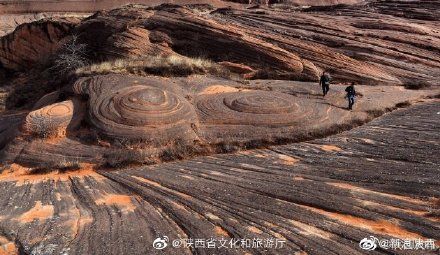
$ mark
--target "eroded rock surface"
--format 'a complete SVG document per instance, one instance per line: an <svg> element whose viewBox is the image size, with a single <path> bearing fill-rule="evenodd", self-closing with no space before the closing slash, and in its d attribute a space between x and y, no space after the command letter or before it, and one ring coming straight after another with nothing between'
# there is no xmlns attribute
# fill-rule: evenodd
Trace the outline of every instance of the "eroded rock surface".
<svg viewBox="0 0 440 255"><path fill-rule="evenodd" d="M74 25L69 21L53 19L55 20L42 20L35 22L22 24L16 28L13 33L1 37L0 42L0 68L3 68L16 71L24 71L33 68L41 63L48 58L51 54L55 52L59 45L60 40L70 33L70 30Z"/></svg>
<svg viewBox="0 0 440 255"><path fill-rule="evenodd" d="M33 167L57 168L56 162L90 163L115 166L132 163L151 163L192 157L196 155L231 151L289 142L302 141L335 133L366 122L388 110L439 94L438 90L411 91L395 87L380 87L358 86L359 95L355 111L347 111L343 92L344 86L332 85L332 94L324 98L320 94L318 84L260 80L248 85L223 79L194 76L190 78L166 78L110 74L79 79L71 86L64 87L61 92L48 95L36 103L42 107L30 111L22 122L14 115L4 116L5 127L2 132L4 148L0 156L3 162L24 164ZM57 103L56 95L71 95L69 100ZM8 136L12 132L18 137Z"/></svg>
<svg viewBox="0 0 440 255"><path fill-rule="evenodd" d="M1 197L5 202L0 207L2 238L6 248L30 253L37 250L56 254L67 251L71 254L156 254L152 244L154 239L166 235L171 239L202 238L277 238L286 241L284 248L263 251L256 249L216 249L214 254L295 254L366 254L359 247L360 240L371 235L381 238L439 239L439 160L435 155L439 148L439 103L438 101L392 112L366 125L336 136L302 143L273 147L266 149L196 158L192 160L113 171L102 170L97 172L86 169L72 172L41 174L29 174L25 168L14 165L0 174ZM166 254L210 254L208 249L167 248L160 252ZM389 254L384 250L374 250L372 254ZM437 251L425 250L423 254L436 254ZM404 250L394 250L395 254L406 254Z"/></svg>
<svg viewBox="0 0 440 255"><path fill-rule="evenodd" d="M97 14L86 20L77 27L77 32L90 47L98 59L106 59L132 57L141 57L147 55L169 54L174 53L192 57L202 57L219 62L227 61L235 63L245 64L257 70L262 70L275 73L289 75L297 79L316 80L318 76L318 70L311 62L303 61L299 56L270 43L252 36L244 30L238 28L232 24L227 25L212 19L210 13L214 8L207 6L200 6L195 8L183 7L172 5L163 5L153 8L127 7Z"/></svg>
<svg viewBox="0 0 440 255"><path fill-rule="evenodd" d="M68 12L56 13L48 12L50 13L41 12L43 13L34 13L12 14L0 14L0 36L6 35L14 31L19 25L36 21L44 19L57 18L68 18L66 19L78 18L78 19L86 17L91 14L83 13L72 13Z"/></svg>
<svg viewBox="0 0 440 255"><path fill-rule="evenodd" d="M0 39L0 73L1 93L0 140L0 253L63 254L156 254L151 242L158 237L167 236L171 239L202 238L276 238L287 241L282 250L222 249L211 251L199 248L164 249L165 254L362 254L358 241L372 235L382 238L439 239L439 161L435 154L439 149L439 104L440 46L438 9L434 1L366 1L358 4L320 7L292 7L290 3L218 9L209 5L164 5L153 7L131 5L97 13L81 21L47 20L21 25L12 33ZM212 74L155 76L130 62L158 56L178 68L172 61L201 61L228 69L232 74L227 78L216 77ZM49 60L60 55L59 47L74 37L86 47L84 54L92 72L53 73ZM358 81L355 109L348 112L343 82ZM324 98L316 81L323 68L329 70L333 78L330 93ZM362 127L343 133L389 111L421 102L426 103L388 114ZM386 250L375 250L371 254L388 254ZM337 133L342 133L325 139L313 140ZM409 90L399 85L423 90Z"/></svg>
<svg viewBox="0 0 440 255"><path fill-rule="evenodd" d="M336 81L356 81L362 84L384 84L403 85L416 88L428 86L437 86L440 67L440 39L438 12L433 1L367 1L359 4L324 7L313 7L301 9L266 8L223 8L217 9L208 5L190 5L186 6L166 5L151 7L136 5L127 6L109 11L100 12L82 21L73 32L80 35L84 42L90 47L91 61L152 55L177 53L185 56L206 58L218 62L228 62L236 65L244 65L256 71L252 77L272 76L285 79L308 80L316 80L321 69L328 69ZM46 41L48 36L53 43L64 33L59 33L53 23L37 23L32 25L27 25L15 32L12 40L11 36L2 38L2 48L0 52L0 61L4 67L13 69L34 61L35 53L26 51L26 41ZM52 33L42 39L36 36L27 39L30 27L50 25ZM48 53L54 47L46 42L38 52ZM403 8L412 12L403 12ZM401 13L412 13L410 16Z"/></svg>

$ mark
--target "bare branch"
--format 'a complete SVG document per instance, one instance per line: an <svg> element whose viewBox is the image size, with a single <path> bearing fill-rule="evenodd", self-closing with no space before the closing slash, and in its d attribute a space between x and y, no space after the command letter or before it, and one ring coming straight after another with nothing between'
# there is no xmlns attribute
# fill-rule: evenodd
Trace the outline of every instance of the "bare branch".
<svg viewBox="0 0 440 255"><path fill-rule="evenodd" d="M86 55L87 49L87 45L79 42L77 35L73 35L72 38L63 45L60 50L54 61L54 64L51 69L58 73L68 73L82 67L86 66L88 64L87 53Z"/></svg>

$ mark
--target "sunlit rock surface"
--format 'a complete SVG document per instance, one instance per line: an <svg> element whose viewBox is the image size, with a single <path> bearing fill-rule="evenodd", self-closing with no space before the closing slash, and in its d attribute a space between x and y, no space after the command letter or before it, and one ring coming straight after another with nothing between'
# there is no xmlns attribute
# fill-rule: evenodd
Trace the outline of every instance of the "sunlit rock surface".
<svg viewBox="0 0 440 255"><path fill-rule="evenodd" d="M360 240L371 235L381 238L439 239L439 159L434 156L439 148L439 102L432 102L393 112L366 125L338 135L308 142L237 153L195 158L191 160L145 167L136 167L115 171L102 170L96 172L86 168L74 172L29 174L25 168L15 165L4 169L0 177L0 186L3 203L0 208L2 236L11 251L26 253L47 248L55 254L67 251L71 254L154 254L153 240L166 234L170 239L201 238L276 238L286 241L285 248L268 250L268 254L292 254L299 252L310 254L365 254L359 247ZM210 253L206 249L165 248L161 254L181 254ZM263 251L240 249L217 249L215 254L257 254ZM373 254L387 254L387 251L377 250ZM405 254L404 251L396 250L396 254ZM428 250L423 254L437 254Z"/></svg>

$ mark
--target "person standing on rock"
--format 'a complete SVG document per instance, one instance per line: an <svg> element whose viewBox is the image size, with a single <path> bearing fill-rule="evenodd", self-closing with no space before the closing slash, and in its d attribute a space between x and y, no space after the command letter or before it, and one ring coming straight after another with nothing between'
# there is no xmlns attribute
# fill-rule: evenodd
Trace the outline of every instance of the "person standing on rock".
<svg viewBox="0 0 440 255"><path fill-rule="evenodd" d="M355 84L353 81L350 86L346 87L345 91L347 92L346 97L348 100L348 110L352 110L353 104L354 106L356 93L354 86Z"/></svg>
<svg viewBox="0 0 440 255"><path fill-rule="evenodd" d="M324 70L320 78L320 85L322 86L323 96L324 96L328 93L330 84L330 75L325 71Z"/></svg>

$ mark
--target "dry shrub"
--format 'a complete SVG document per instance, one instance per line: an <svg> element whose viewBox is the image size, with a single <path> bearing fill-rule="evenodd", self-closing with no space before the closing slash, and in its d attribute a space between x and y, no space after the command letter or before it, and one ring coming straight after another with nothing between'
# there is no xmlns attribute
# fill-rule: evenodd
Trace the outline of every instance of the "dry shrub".
<svg viewBox="0 0 440 255"><path fill-rule="evenodd" d="M87 53L87 45L79 42L78 36L74 35L70 39L62 45L60 49L57 53L56 57L53 61L53 66L49 69L59 75L64 75L70 72L85 66L88 64Z"/></svg>
<svg viewBox="0 0 440 255"><path fill-rule="evenodd" d="M385 110L378 109L374 109L372 110L367 110L366 113L372 118L376 118L384 114L385 112Z"/></svg>
<svg viewBox="0 0 440 255"><path fill-rule="evenodd" d="M61 171L77 170L81 168L80 160L78 159L72 159L64 158L64 159L58 162L53 167Z"/></svg>

